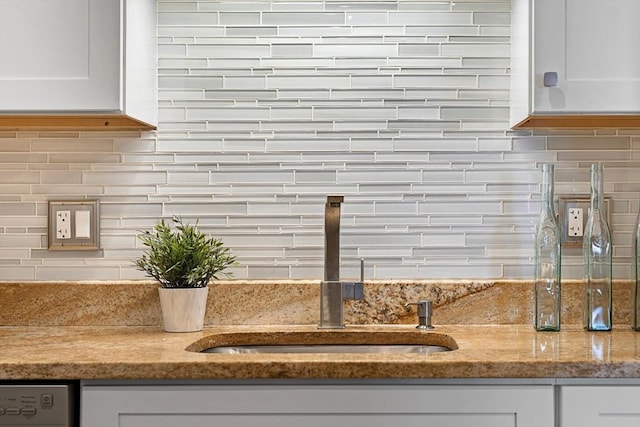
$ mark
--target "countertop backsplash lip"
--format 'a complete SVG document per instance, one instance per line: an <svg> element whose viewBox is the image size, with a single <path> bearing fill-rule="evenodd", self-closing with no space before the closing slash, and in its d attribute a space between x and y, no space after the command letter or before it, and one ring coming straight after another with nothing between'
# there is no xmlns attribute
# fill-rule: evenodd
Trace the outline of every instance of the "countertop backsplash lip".
<svg viewBox="0 0 640 427"><path fill-rule="evenodd" d="M432 299L434 308L433 323L455 325L488 325L531 324L533 304L533 282L529 280L455 280L451 279L391 280L365 280L364 300L345 302L345 321L347 325L388 324L414 324L418 322L415 311L406 309L404 304L424 299ZM0 312L0 326L160 326L162 322L156 282L149 280L87 281L0 281L0 298L3 308ZM211 282L205 326L238 325L313 325L318 323L319 317L320 280L256 280L236 279ZM582 324L583 289L581 280L563 280L562 324ZM631 325L633 287L631 280L616 280L614 284L614 326Z"/></svg>

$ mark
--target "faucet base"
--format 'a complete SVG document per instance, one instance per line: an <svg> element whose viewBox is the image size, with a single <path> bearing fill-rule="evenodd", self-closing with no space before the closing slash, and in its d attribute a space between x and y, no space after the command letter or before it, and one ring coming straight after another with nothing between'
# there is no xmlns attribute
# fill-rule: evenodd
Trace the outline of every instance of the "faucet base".
<svg viewBox="0 0 640 427"><path fill-rule="evenodd" d="M363 300L363 282L357 282L327 281L321 281L320 312L320 320L319 329L342 329L345 327L344 322L343 301L348 299L353 300Z"/></svg>
<svg viewBox="0 0 640 427"><path fill-rule="evenodd" d="M343 294L343 283L340 281L322 281L321 284L320 307L320 321L319 328L344 328L343 312L342 308Z"/></svg>

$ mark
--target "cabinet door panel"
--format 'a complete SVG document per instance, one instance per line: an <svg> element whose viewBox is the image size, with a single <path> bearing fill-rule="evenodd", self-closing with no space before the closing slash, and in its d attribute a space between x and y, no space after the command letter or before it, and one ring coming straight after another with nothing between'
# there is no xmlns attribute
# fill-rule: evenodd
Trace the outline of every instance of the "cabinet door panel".
<svg viewBox="0 0 640 427"><path fill-rule="evenodd" d="M368 415L360 414L307 414L303 415L269 414L196 414L149 415L145 414L137 415L124 414L120 416L118 427L207 427L214 426L237 427L318 427L337 426L360 427L423 427L431 425L441 427L516 427L516 414L484 414L480 413L470 414L372 414Z"/></svg>
<svg viewBox="0 0 640 427"><path fill-rule="evenodd" d="M640 27L632 17L640 15L640 2L632 0L536 0L534 16L535 33L534 44L534 114L557 111L591 113L624 113L640 111L640 57L637 53L640 48ZM554 87L544 87L542 79L545 72L558 72L558 84Z"/></svg>
<svg viewBox="0 0 640 427"><path fill-rule="evenodd" d="M89 40L89 3L85 1L71 3L67 0L52 0L48 2L40 2L7 0L0 3L0 36L3 41L0 45L0 74L4 79L27 80L41 79L53 76L62 79L86 78L88 74Z"/></svg>
<svg viewBox="0 0 640 427"><path fill-rule="evenodd" d="M117 111L121 109L120 90L121 71L120 56L121 35L120 26L121 2L97 0L1 0L0 5L0 110L7 111Z"/></svg>
<svg viewBox="0 0 640 427"><path fill-rule="evenodd" d="M251 427L324 427L328 425L344 426L389 427L398 425L421 427L428 425L443 427L531 427L554 425L554 394L552 386L489 386L366 385L340 385L204 386L85 386L82 392L82 424L94 427L163 427L167 426L200 427L215 425Z"/></svg>
<svg viewBox="0 0 640 427"><path fill-rule="evenodd" d="M640 408L638 404L640 400L640 387L624 386L562 386L560 394L560 410L561 418L560 427L584 426L601 427L637 427L640 423Z"/></svg>

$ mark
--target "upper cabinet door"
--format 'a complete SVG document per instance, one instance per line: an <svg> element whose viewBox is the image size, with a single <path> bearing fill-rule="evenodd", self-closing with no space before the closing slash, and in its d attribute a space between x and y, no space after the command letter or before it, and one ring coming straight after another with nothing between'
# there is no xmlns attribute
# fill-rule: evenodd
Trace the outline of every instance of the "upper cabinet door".
<svg viewBox="0 0 640 427"><path fill-rule="evenodd" d="M120 84L122 71L121 0L1 0L0 5L0 110L19 112L112 111L117 112L123 110Z"/></svg>
<svg viewBox="0 0 640 427"><path fill-rule="evenodd" d="M512 0L512 105L511 124L515 127L640 127L640 27L637 22L640 15L640 0Z"/></svg>
<svg viewBox="0 0 640 427"><path fill-rule="evenodd" d="M584 113L640 113L640 7L639 0L538 0L534 7L534 21L536 33L534 41L534 72L537 82L548 72L557 72L557 87L546 87L542 84L535 84L534 113L545 113L557 111Z"/></svg>

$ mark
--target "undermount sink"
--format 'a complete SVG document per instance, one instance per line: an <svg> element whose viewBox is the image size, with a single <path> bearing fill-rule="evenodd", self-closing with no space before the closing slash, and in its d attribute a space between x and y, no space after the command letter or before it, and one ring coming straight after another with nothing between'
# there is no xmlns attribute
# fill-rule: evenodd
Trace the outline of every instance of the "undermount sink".
<svg viewBox="0 0 640 427"><path fill-rule="evenodd" d="M450 351L458 348L456 341L449 335L431 331L400 331L396 329L387 331L339 330L316 331L220 333L207 336L190 345L186 350L194 352L225 354L281 354L285 353L294 354L308 353L323 354L347 354L358 353L381 354L433 353Z"/></svg>
<svg viewBox="0 0 640 427"><path fill-rule="evenodd" d="M450 351L449 347L430 345L382 345L378 344L364 345L353 345L311 344L309 345L253 345L227 346L215 347L203 350L204 353L239 354L252 353L386 353L428 353Z"/></svg>

